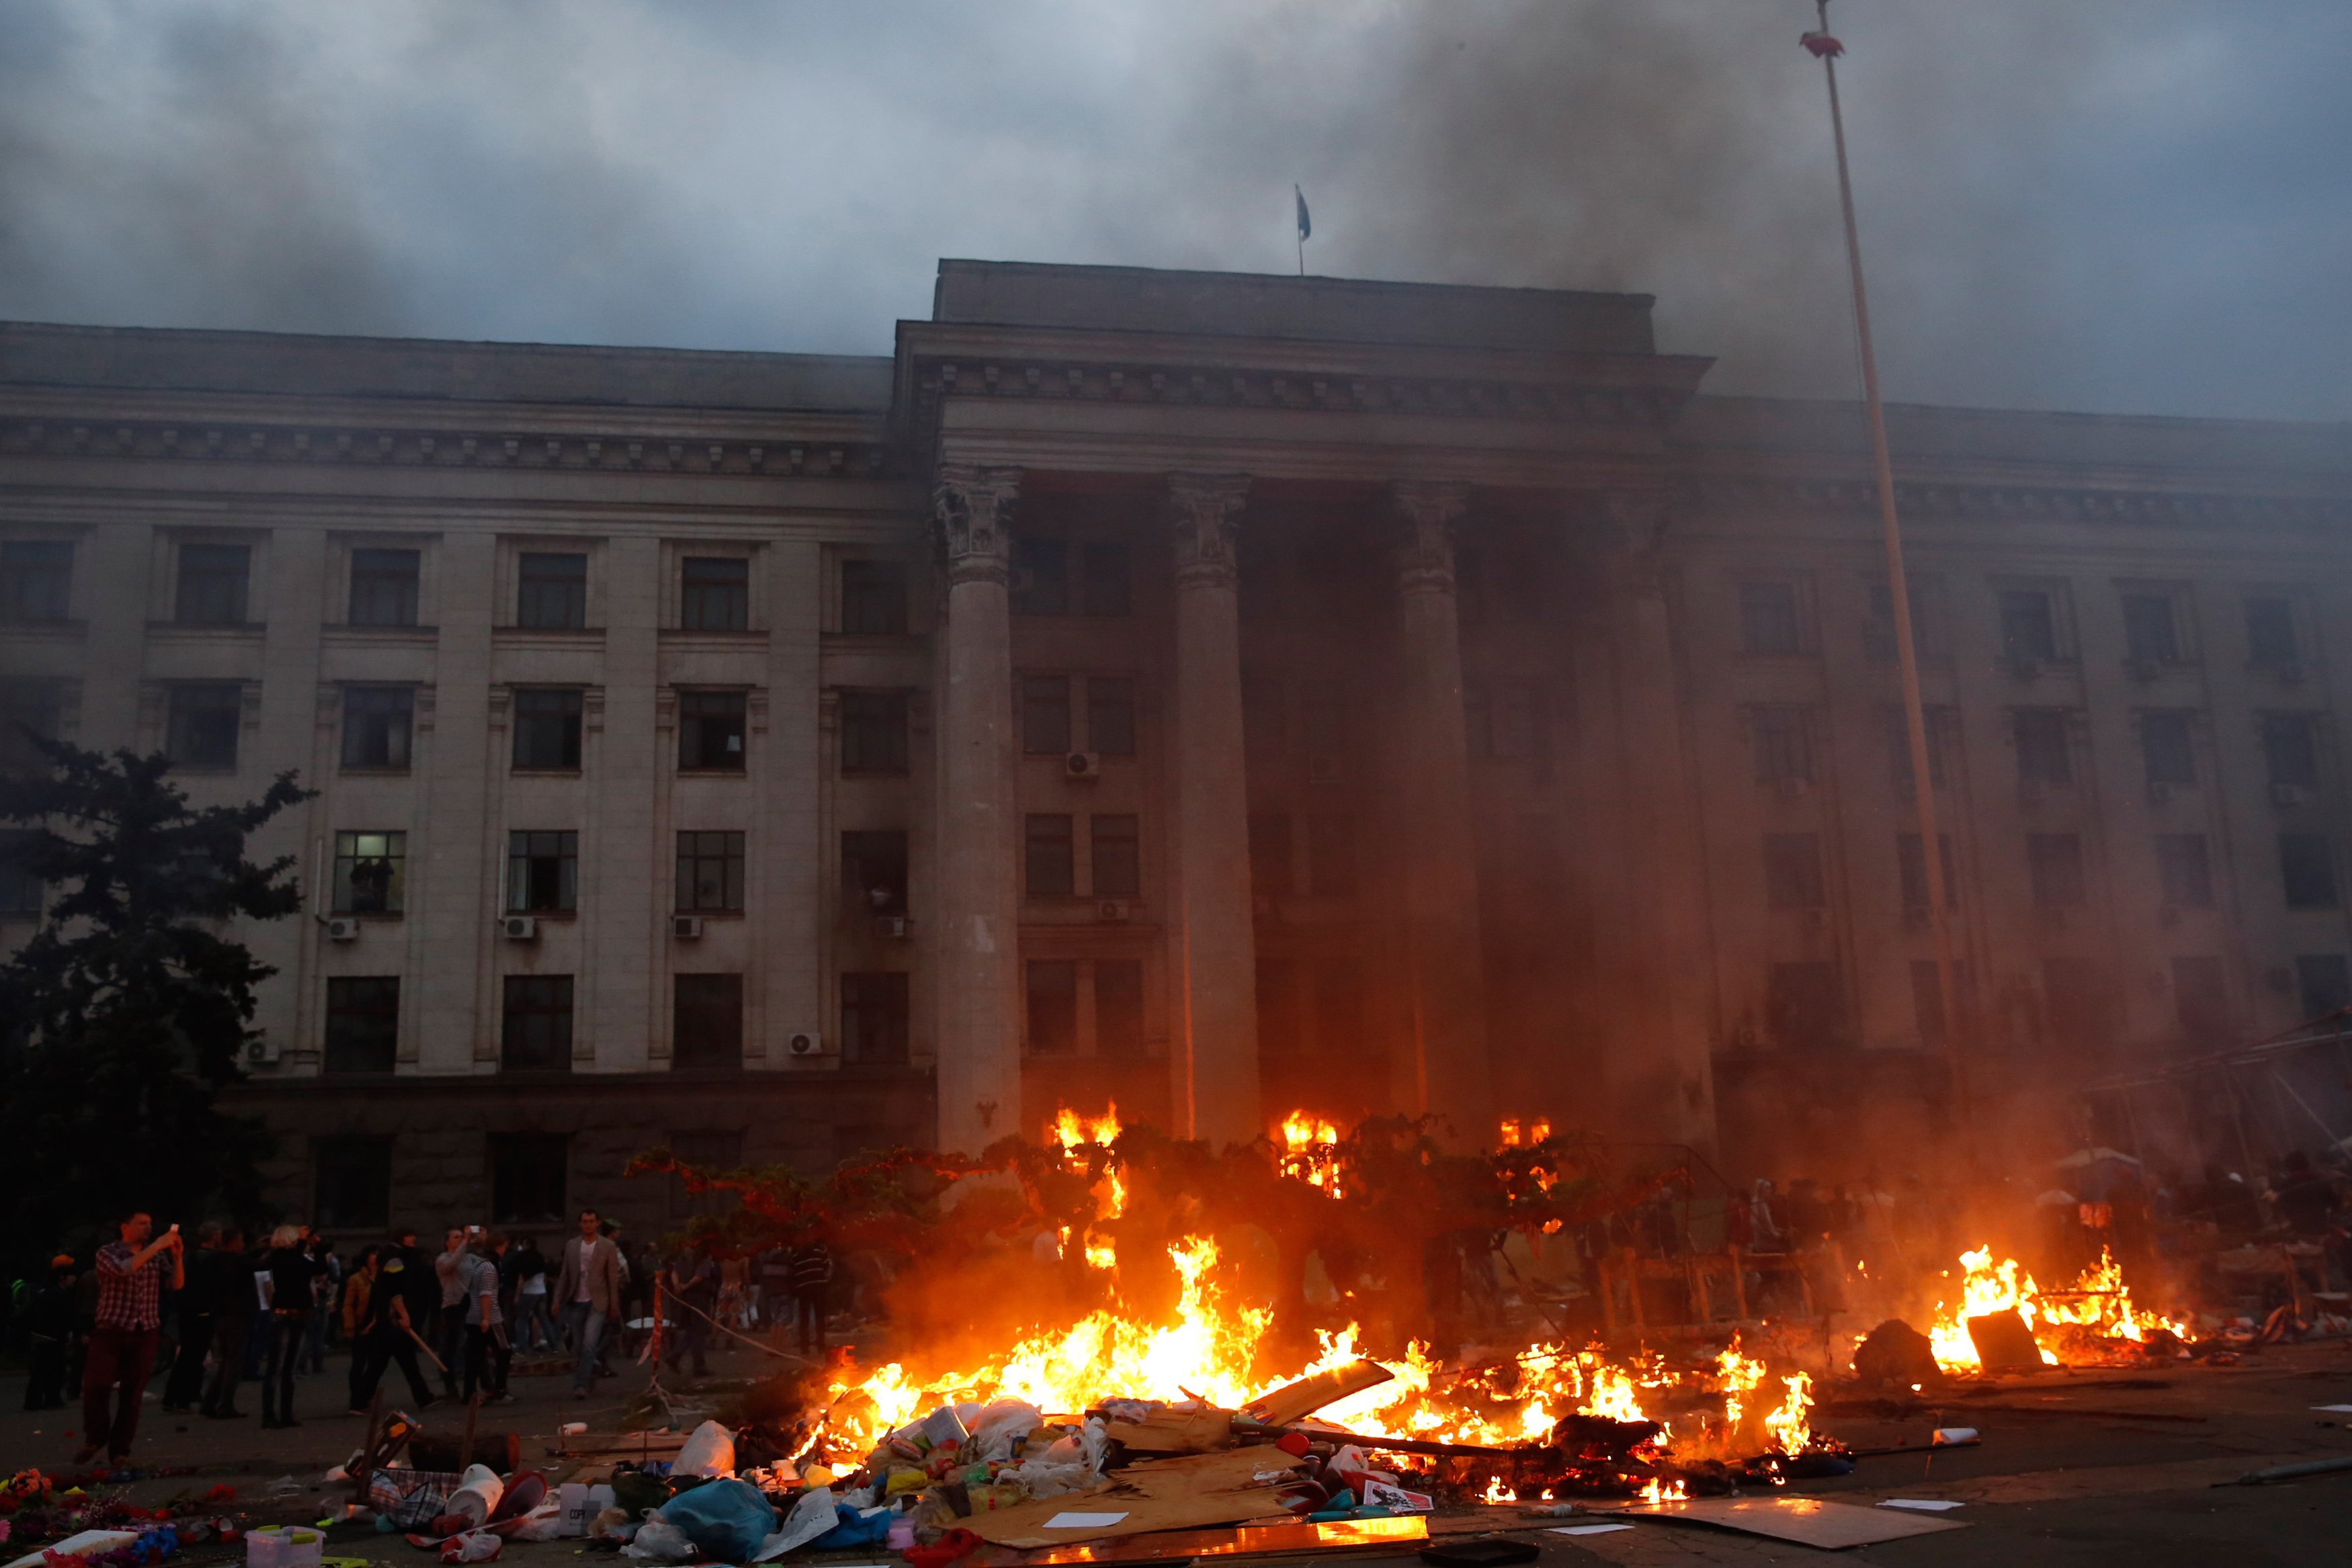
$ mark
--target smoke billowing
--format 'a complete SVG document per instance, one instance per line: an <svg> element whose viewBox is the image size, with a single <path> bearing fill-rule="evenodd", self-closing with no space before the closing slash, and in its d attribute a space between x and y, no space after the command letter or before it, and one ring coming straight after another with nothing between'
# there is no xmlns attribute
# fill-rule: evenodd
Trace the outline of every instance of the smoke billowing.
<svg viewBox="0 0 2352 1568"><path fill-rule="evenodd" d="M393 3L23 1L0 14L0 315L52 319L885 352L893 318L924 313L940 255L1279 271L1292 267L1289 184L1305 184L1317 217L1309 269L1354 276L1654 292L1664 347L1722 356L1717 389L1844 396L1853 382L1821 70L1795 44L1812 15L1805 0L1496 0L1490 4L952 5ZM2352 415L2352 318L2339 279L2352 225L2352 97L2339 91L2352 13L2319 2L2222 10L2179 0L1837 1L1832 23L1852 48L1843 78L1890 392L1920 400L2317 418Z"/></svg>

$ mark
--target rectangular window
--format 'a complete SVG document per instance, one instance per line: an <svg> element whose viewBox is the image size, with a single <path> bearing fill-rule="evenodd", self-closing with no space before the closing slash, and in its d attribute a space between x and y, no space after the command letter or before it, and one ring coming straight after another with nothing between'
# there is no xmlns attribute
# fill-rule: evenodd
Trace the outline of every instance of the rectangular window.
<svg viewBox="0 0 2352 1568"><path fill-rule="evenodd" d="M247 588L250 550L243 545L183 544L179 551L179 577L176 589L175 619L181 624L231 625L245 624L247 618Z"/></svg>
<svg viewBox="0 0 2352 1568"><path fill-rule="evenodd" d="M568 1223L568 1137L562 1134L532 1133L503 1133L490 1134L491 1218L495 1224Z"/></svg>
<svg viewBox="0 0 2352 1568"><path fill-rule="evenodd" d="M678 765L680 771L740 773L746 770L747 695L739 691L686 691L678 693Z"/></svg>
<svg viewBox="0 0 2352 1568"><path fill-rule="evenodd" d="M352 550L348 620L352 626L414 627L418 623L419 610L420 552L416 549L361 548Z"/></svg>
<svg viewBox="0 0 2352 1568"><path fill-rule="evenodd" d="M2322 1019L2352 1006L2352 967L2343 954L2301 955L2294 960L2302 1019Z"/></svg>
<svg viewBox="0 0 2352 1568"><path fill-rule="evenodd" d="M0 772L47 772L51 764L37 741L58 739L62 720L61 684L53 680L12 680L0 682Z"/></svg>
<svg viewBox="0 0 2352 1568"><path fill-rule="evenodd" d="M1067 545L1059 538L1016 538L1013 542L1010 585L1010 607L1013 613L1023 615L1062 615L1069 612Z"/></svg>
<svg viewBox="0 0 2352 1568"><path fill-rule="evenodd" d="M2135 663L2170 664L2180 660L2181 651L2173 597L2165 593L2134 592L2122 595L2127 658Z"/></svg>
<svg viewBox="0 0 2352 1568"><path fill-rule="evenodd" d="M570 831L527 831L509 832L508 886L508 907L510 912L538 914L570 913L577 907L578 832Z"/></svg>
<svg viewBox="0 0 2352 1568"><path fill-rule="evenodd" d="M2014 664L2036 664L2054 662L2059 656L2056 622L2052 593L2043 590L2019 589L2000 591L1998 601L2003 657Z"/></svg>
<svg viewBox="0 0 2352 1568"><path fill-rule="evenodd" d="M2253 596L2243 601L2250 664L2273 669L2299 664L2301 656L2292 602L2284 597Z"/></svg>
<svg viewBox="0 0 2352 1568"><path fill-rule="evenodd" d="M1924 909L1929 903L1920 835L1916 833L1897 834L1898 866L1903 902L1907 907ZM1958 907L1958 881L1951 835L1938 832L1938 858L1947 909Z"/></svg>
<svg viewBox="0 0 2352 1568"><path fill-rule="evenodd" d="M743 1027L743 990L740 974L681 974L675 977L671 1065L674 1070L740 1068L742 1061Z"/></svg>
<svg viewBox="0 0 2352 1568"><path fill-rule="evenodd" d="M2332 909L2337 906L2338 898L2331 845L2327 835L2319 833L2287 833L2279 836L2279 849L2286 907L2293 909Z"/></svg>
<svg viewBox="0 0 2352 1568"><path fill-rule="evenodd" d="M1090 676L1086 679L1088 748L1102 756L1131 757L1137 755L1137 731L1134 682L1127 677Z"/></svg>
<svg viewBox="0 0 2352 1568"><path fill-rule="evenodd" d="M2019 780L2023 783L2060 786L2072 783L2072 763L2067 714L2062 709L2015 709L2012 717Z"/></svg>
<svg viewBox="0 0 2352 1568"><path fill-rule="evenodd" d="M1115 541L1091 541L1084 544L1081 550L1082 589L1084 613L1094 616L1125 616L1130 613L1131 595L1129 548L1125 543Z"/></svg>
<svg viewBox="0 0 2352 1568"><path fill-rule="evenodd" d="M2043 909L2079 906L2088 900L2081 841L2075 834L2030 834L2027 842L2031 881L2035 904Z"/></svg>
<svg viewBox="0 0 2352 1568"><path fill-rule="evenodd" d="M404 908L404 831L338 831L335 836L332 891L332 910L344 914L396 914Z"/></svg>
<svg viewBox="0 0 2352 1568"><path fill-rule="evenodd" d="M517 770L578 771L582 765L582 739L584 695L580 689L518 689L513 695L513 768Z"/></svg>
<svg viewBox="0 0 2352 1568"><path fill-rule="evenodd" d="M340 1134L313 1141L315 1177L314 1209L317 1225L332 1231L382 1231L391 1221L392 1139Z"/></svg>
<svg viewBox="0 0 2352 1568"><path fill-rule="evenodd" d="M1931 1049L1942 1047L1947 1039L1937 965L1934 959L1912 960L1909 966L1916 1023L1923 1045ZM1964 1014L1970 1009L1973 998L1972 976L1968 963L1957 960L1952 967L1956 1006Z"/></svg>
<svg viewBox="0 0 2352 1568"><path fill-rule="evenodd" d="M2117 1021L2114 994L2108 970L2098 959L2052 957L2043 962L2043 988L2048 1022L2059 1047L2103 1049L2112 1041Z"/></svg>
<svg viewBox="0 0 2352 1568"><path fill-rule="evenodd" d="M745 871L745 833L733 831L679 831L677 836L675 894L678 912L740 913L744 907Z"/></svg>
<svg viewBox="0 0 2352 1568"><path fill-rule="evenodd" d="M1769 908L1778 910L1815 910L1827 905L1817 834L1765 834L1763 849Z"/></svg>
<svg viewBox="0 0 2352 1568"><path fill-rule="evenodd" d="M842 769L845 775L905 775L908 769L908 703L903 692L842 692L839 701Z"/></svg>
<svg viewBox="0 0 2352 1568"><path fill-rule="evenodd" d="M237 684L176 685L170 689L165 751L176 768L233 771L237 765L243 704L243 688Z"/></svg>
<svg viewBox="0 0 2352 1568"><path fill-rule="evenodd" d="M1745 651L1751 654L1786 655L1802 653L1801 626L1795 584L1784 581L1751 581L1739 584L1740 609Z"/></svg>
<svg viewBox="0 0 2352 1568"><path fill-rule="evenodd" d="M907 1059L909 1030L908 976L900 971L843 973L840 989L844 1064L892 1065L903 1063Z"/></svg>
<svg viewBox="0 0 2352 1568"><path fill-rule="evenodd" d="M848 831L841 834L842 884L852 915L902 915L908 912L908 838L905 831Z"/></svg>
<svg viewBox="0 0 2352 1568"><path fill-rule="evenodd" d="M1143 964L1135 958L1098 958L1095 960L1095 1055L1142 1060L1146 1049L1143 1031Z"/></svg>
<svg viewBox="0 0 2352 1568"><path fill-rule="evenodd" d="M1769 972L1766 1027L1775 1044L1786 1050L1817 1051L1843 1044L1845 1036L1845 998L1837 967L1828 961L1774 963Z"/></svg>
<svg viewBox="0 0 2352 1568"><path fill-rule="evenodd" d="M1076 1045L1076 963L1066 960L1034 960L1025 964L1025 979L1028 1050L1034 1055L1062 1055L1075 1051Z"/></svg>
<svg viewBox="0 0 2352 1568"><path fill-rule="evenodd" d="M1024 751L1032 755L1065 754L1071 750L1071 708L1069 681L1066 675L1024 675L1021 681Z"/></svg>
<svg viewBox="0 0 2352 1568"><path fill-rule="evenodd" d="M2307 714L2275 714L2263 716L2263 730L2265 756L2271 784L2314 789L2320 784L2319 751L2315 719Z"/></svg>
<svg viewBox="0 0 2352 1568"><path fill-rule="evenodd" d="M741 632L749 629L750 561L742 558L684 557L681 567L680 626L686 631Z"/></svg>
<svg viewBox="0 0 2352 1568"><path fill-rule="evenodd" d="M2197 780L2191 715L2179 711L2147 711L2139 715L2140 735L2147 783L2192 788Z"/></svg>
<svg viewBox="0 0 2352 1568"><path fill-rule="evenodd" d="M1923 724L1927 750L1931 783L1941 788L1947 782L1948 755L1951 752L1958 729L1957 709L1946 705L1926 705L1923 709ZM1890 749L1890 776L1894 785L1908 792L1915 788L1906 711L1899 706L1884 709Z"/></svg>
<svg viewBox="0 0 2352 1568"><path fill-rule="evenodd" d="M1253 894L1259 898L1288 895L1294 891L1292 822L1286 814L1254 813L1246 819Z"/></svg>
<svg viewBox="0 0 2352 1568"><path fill-rule="evenodd" d="M23 829L0 830L0 915L42 915L46 906L46 883L25 863L24 855L42 839L38 831Z"/></svg>
<svg viewBox="0 0 2352 1568"><path fill-rule="evenodd" d="M1354 897L1358 890L1356 841L1351 817L1336 814L1315 814L1307 819L1307 873L1310 890L1318 897Z"/></svg>
<svg viewBox="0 0 2352 1568"><path fill-rule="evenodd" d="M569 630L584 629L587 623L587 556L583 553L524 552L520 556L517 626L528 629Z"/></svg>
<svg viewBox="0 0 2352 1568"><path fill-rule="evenodd" d="M2175 908L2212 908L2214 897L2208 846L2205 835L2198 833L2158 834L2154 840L2164 905Z"/></svg>
<svg viewBox="0 0 2352 1568"><path fill-rule="evenodd" d="M400 981L396 977L336 977L328 979L321 1070L328 1073L390 1073L394 1070L398 1028Z"/></svg>
<svg viewBox="0 0 2352 1568"><path fill-rule="evenodd" d="M1140 895L1139 817L1132 814L1095 814L1090 817L1092 891L1097 897L1136 897Z"/></svg>
<svg viewBox="0 0 2352 1568"><path fill-rule="evenodd" d="M503 977L501 1069L508 1071L571 1071L574 988L572 976L515 975Z"/></svg>
<svg viewBox="0 0 2352 1568"><path fill-rule="evenodd" d="M848 634L898 636L905 634L907 624L908 580L905 566L896 561L852 559L842 561L842 632Z"/></svg>
<svg viewBox="0 0 2352 1568"><path fill-rule="evenodd" d="M414 697L413 688L353 686L344 688L341 766L344 770L371 769L406 771L411 767Z"/></svg>
<svg viewBox="0 0 2352 1568"><path fill-rule="evenodd" d="M68 619L74 545L69 541L9 541L0 546L0 621L17 622L59 622Z"/></svg>
<svg viewBox="0 0 2352 1568"><path fill-rule="evenodd" d="M1813 776L1806 710L1801 705L1755 705L1749 709L1756 779L1760 783L1811 780Z"/></svg>
<svg viewBox="0 0 2352 1568"><path fill-rule="evenodd" d="M2226 1043L2234 1032L2224 960L2217 956L2175 956L2170 964L2176 1019L2185 1037L2193 1044L2213 1046Z"/></svg>
<svg viewBox="0 0 2352 1568"><path fill-rule="evenodd" d="M1025 886L1029 897L1067 896L1075 893L1073 816L1066 813L1032 813L1025 816Z"/></svg>

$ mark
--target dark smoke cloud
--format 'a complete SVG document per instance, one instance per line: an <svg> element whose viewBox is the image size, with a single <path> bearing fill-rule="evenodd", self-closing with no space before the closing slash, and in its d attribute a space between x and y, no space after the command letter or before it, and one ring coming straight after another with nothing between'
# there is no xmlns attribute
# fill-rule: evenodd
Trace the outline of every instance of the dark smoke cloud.
<svg viewBox="0 0 2352 1568"><path fill-rule="evenodd" d="M1289 183L1306 184L1318 218L1308 267L1329 274L1654 292L1666 347L1721 356L1717 388L1845 396L1854 384L1820 69L1795 47L1812 13L1804 0L1488 0L1480 5L1237 0L1108 7L1085 0L851 6L783 0L673 6L626 0L388 0L332 7L304 0L19 0L0 11L0 315L34 319L884 352L894 317L923 314L940 255L1289 271ZM2341 91L2352 8L2315 0L2230 9L2178 0L1837 0L1848 110L1890 392L1921 400L2320 418L2352 415L2352 319L2340 277L2352 232L2352 95Z"/></svg>

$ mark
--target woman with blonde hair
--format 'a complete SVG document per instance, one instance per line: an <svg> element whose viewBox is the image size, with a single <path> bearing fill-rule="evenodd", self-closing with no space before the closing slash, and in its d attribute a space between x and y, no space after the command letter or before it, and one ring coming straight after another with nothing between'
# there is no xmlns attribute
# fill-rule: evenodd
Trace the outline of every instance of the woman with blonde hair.
<svg viewBox="0 0 2352 1568"><path fill-rule="evenodd" d="M313 1305L313 1283L323 1266L304 1251L307 1228L287 1223L277 1228L270 1237L270 1248L257 1269L267 1298L269 1318L267 1357L262 1394L264 1428L283 1428L296 1426L291 1408L295 1373Z"/></svg>

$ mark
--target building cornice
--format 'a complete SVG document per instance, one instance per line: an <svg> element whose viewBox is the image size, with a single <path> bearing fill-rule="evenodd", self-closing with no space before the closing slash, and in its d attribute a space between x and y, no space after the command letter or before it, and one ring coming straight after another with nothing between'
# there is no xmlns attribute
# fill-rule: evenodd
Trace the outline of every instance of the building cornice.
<svg viewBox="0 0 2352 1568"><path fill-rule="evenodd" d="M2101 524L2201 528L2258 527L2333 530L2352 527L2352 496L2264 493L2242 489L2168 487L2024 482L1898 481L1895 487L1898 514L1904 517L2036 523ZM1877 491L1868 480L1706 476L1693 480L1690 492L1704 507L1718 511L1744 510L1876 517Z"/></svg>

